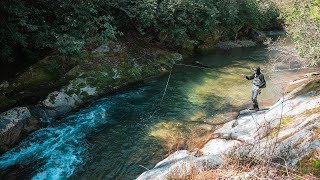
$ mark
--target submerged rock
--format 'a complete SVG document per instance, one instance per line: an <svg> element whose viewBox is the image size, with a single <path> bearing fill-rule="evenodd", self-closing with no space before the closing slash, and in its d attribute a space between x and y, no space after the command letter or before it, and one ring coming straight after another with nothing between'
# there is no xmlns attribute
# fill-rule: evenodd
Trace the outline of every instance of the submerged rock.
<svg viewBox="0 0 320 180"><path fill-rule="evenodd" d="M2 148L6 147L10 147L14 145L24 136L29 133L35 130L40 128L40 124L38 120L32 116L28 108L26 107L17 107L0 114L0 147ZM1 151L3 149L0 149L0 153Z"/></svg>

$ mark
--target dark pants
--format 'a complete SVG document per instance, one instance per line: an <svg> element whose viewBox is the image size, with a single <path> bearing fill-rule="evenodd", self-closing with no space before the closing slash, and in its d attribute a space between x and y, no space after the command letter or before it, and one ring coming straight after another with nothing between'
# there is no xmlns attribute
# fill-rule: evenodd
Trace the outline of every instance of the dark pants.
<svg viewBox="0 0 320 180"><path fill-rule="evenodd" d="M253 86L252 90L252 94L251 99L253 103L253 109L259 109L259 107L257 99L258 94L260 93L257 87Z"/></svg>

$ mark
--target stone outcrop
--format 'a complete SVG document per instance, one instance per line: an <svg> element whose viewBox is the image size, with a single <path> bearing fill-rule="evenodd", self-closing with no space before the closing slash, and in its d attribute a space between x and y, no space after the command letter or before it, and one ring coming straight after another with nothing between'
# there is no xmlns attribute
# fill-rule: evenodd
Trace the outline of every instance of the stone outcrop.
<svg viewBox="0 0 320 180"><path fill-rule="evenodd" d="M0 148L0 153L10 147L11 147L17 143L24 136L33 131L40 128L40 124L38 120L34 117L31 114L28 108L26 107L17 107L0 114L0 144L1 150Z"/></svg>
<svg viewBox="0 0 320 180"><path fill-rule="evenodd" d="M97 95L97 92L95 87L90 87L92 86L88 85L86 79L80 78L76 78L78 79L71 80L69 85L64 87L59 91L55 91L49 94L47 97L41 104L44 109L47 113L47 115L51 117L55 117L61 115L70 111L77 107L89 97L93 97Z"/></svg>
<svg viewBox="0 0 320 180"><path fill-rule="evenodd" d="M203 156L209 162L214 161L216 166L224 162L218 158L223 157L231 151L246 153L250 156L262 159L274 159L278 157L283 157L284 151L287 165L293 169L299 161L312 152L320 153L320 105L319 80L315 80L296 89L285 96L271 107L257 112L246 110L241 112L237 119L230 121L214 132L213 136L214 138L207 142L200 150L201 157L192 156L186 151L178 151L171 155L163 161L158 164L152 169L143 173L138 178L139 180L146 179L165 179L174 172L189 174L190 167L185 167L186 162L180 159L188 159L187 162L191 164L199 160ZM200 169L210 168L212 164L208 163L209 167L205 164L203 166L197 164L196 169ZM161 163L163 162L171 162L169 163Z"/></svg>

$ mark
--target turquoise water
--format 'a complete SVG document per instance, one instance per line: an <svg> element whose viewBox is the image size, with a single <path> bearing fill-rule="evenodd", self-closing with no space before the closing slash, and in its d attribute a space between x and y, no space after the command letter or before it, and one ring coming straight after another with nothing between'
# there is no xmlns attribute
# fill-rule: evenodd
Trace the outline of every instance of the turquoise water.
<svg viewBox="0 0 320 180"><path fill-rule="evenodd" d="M171 151L170 146L179 134L181 142L189 138L189 133L195 131L209 131L216 121L214 117L220 113L229 111L236 107L246 103L250 100L250 82L244 80L239 74L244 73L251 73L250 67L258 64L263 65L268 58L268 51L263 47L217 52L203 56L195 56L194 59L212 69L204 69L179 66L174 67L165 97L161 105L159 105L168 78L168 74L111 95L107 95L75 112L71 113L60 119L55 120L49 127L41 129L31 134L15 148L0 157L0 174L3 178L32 179L134 179L148 168L152 168L156 163L165 157L167 153ZM261 97L268 96L267 90ZM179 146L180 149L189 148L186 146Z"/></svg>

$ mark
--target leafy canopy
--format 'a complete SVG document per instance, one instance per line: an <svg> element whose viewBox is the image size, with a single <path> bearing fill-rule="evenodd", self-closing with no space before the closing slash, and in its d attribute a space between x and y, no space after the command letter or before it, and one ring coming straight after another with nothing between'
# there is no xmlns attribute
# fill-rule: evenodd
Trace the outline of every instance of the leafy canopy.
<svg viewBox="0 0 320 180"><path fill-rule="evenodd" d="M135 31L145 35L147 34L152 36L158 41L179 46L186 42L198 43L195 35L218 29L225 33L229 37L234 37L241 28L245 28L266 29L277 21L278 13L274 6L264 4L257 0L57 0L53 1L49 0L1 0L0 5L1 14L0 21L0 39L1 45L0 54L2 61L7 61L14 60L16 53L21 53L37 58L40 53L47 52L53 52L67 56L73 56L82 52L84 48L112 39L128 31ZM317 13L313 13L313 18L318 19ZM317 12L316 8L313 12Z"/></svg>

